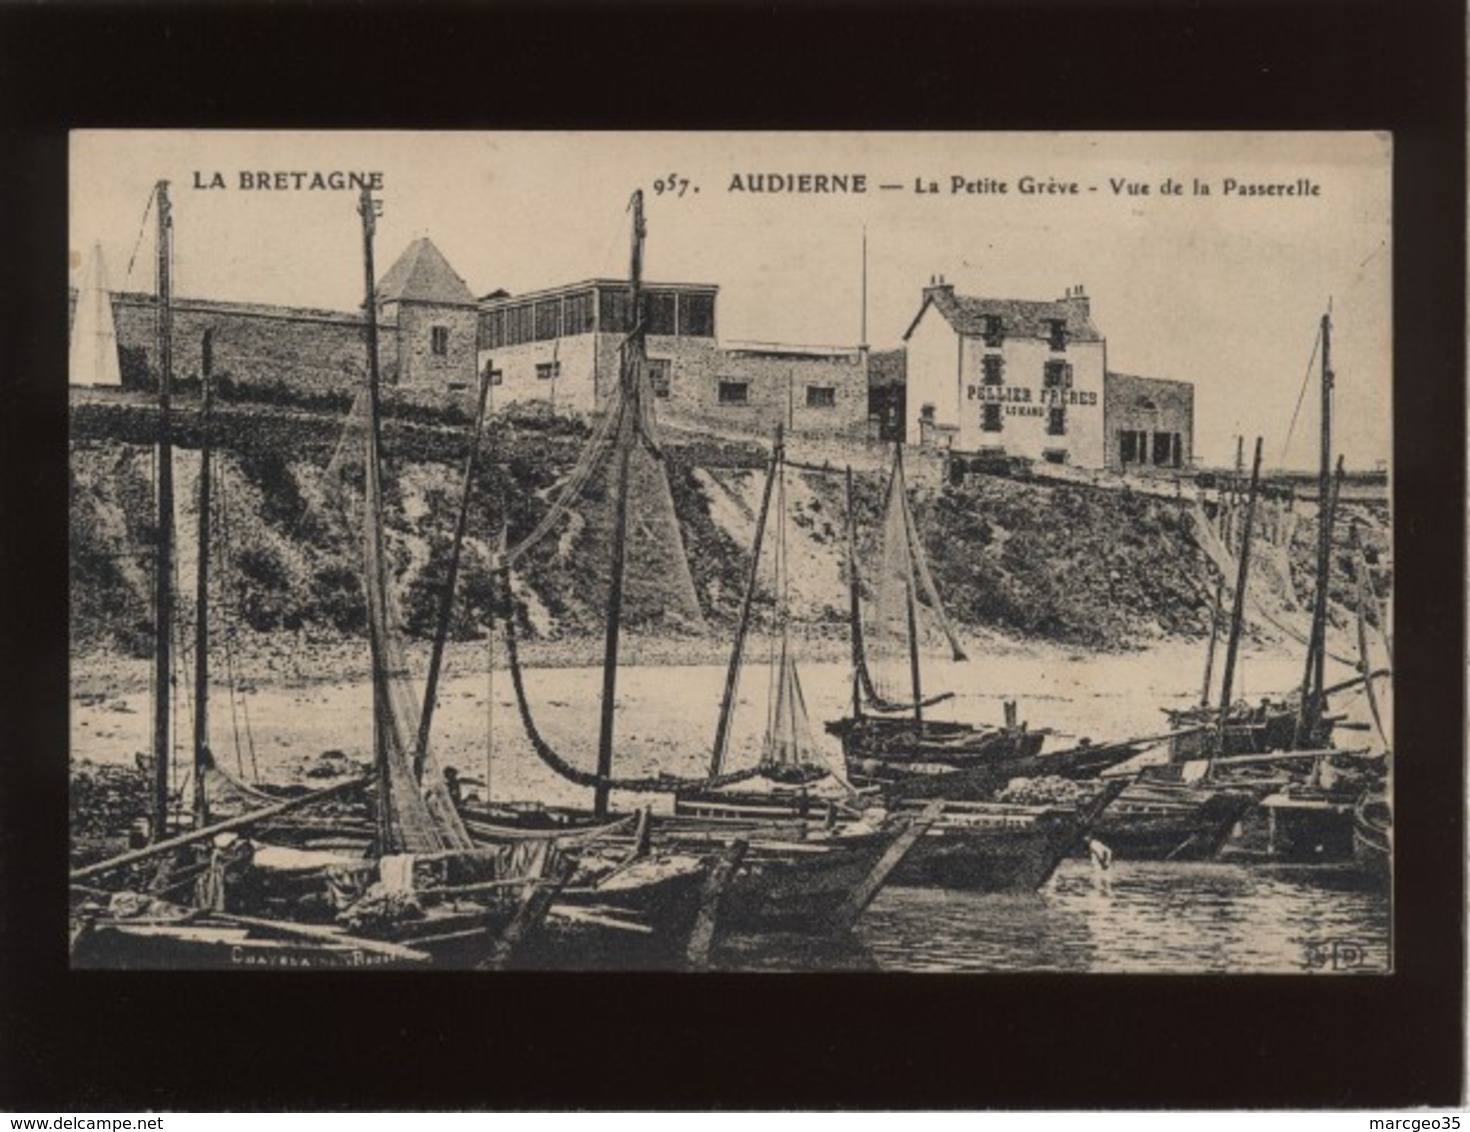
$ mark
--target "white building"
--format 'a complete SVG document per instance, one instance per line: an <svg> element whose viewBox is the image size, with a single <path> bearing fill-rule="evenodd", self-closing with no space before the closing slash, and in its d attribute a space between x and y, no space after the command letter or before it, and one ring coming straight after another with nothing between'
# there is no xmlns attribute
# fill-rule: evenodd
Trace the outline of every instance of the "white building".
<svg viewBox="0 0 1470 1132"><path fill-rule="evenodd" d="M941 277L923 291L923 303L904 337L907 352L904 430L905 442L967 453L994 453L1099 468L1105 464L1104 395L1107 345L1090 317L1089 301L1079 286L1057 301L989 299L958 295Z"/></svg>

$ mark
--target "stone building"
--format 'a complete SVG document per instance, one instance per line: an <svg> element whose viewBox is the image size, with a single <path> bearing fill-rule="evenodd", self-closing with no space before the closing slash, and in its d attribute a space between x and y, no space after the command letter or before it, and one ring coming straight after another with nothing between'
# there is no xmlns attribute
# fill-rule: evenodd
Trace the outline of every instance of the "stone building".
<svg viewBox="0 0 1470 1132"><path fill-rule="evenodd" d="M764 433L780 421L796 432L857 435L867 428L867 351L862 348L825 347L746 342L720 343L717 337L717 285L691 283L647 283L643 289L646 355L660 419L700 426ZM595 279L515 296L499 291L481 298L479 322L480 370L489 363L498 374L495 403L540 401L558 412L587 414L600 408L617 386L622 345L633 326L630 283L623 280Z"/></svg>
<svg viewBox="0 0 1470 1132"><path fill-rule="evenodd" d="M920 308L905 334L904 392L883 394L884 405L901 405L905 442L970 455L1017 457L1096 469L1132 466L1187 468L1193 456L1193 387L1189 383L1128 376L1107 371L1107 342L1091 319L1090 300L1080 285L1053 301L994 299L959 295L939 277L923 290Z"/></svg>
<svg viewBox="0 0 1470 1132"><path fill-rule="evenodd" d="M176 379L198 376L204 330L212 330L215 373L245 385L289 385L306 392L350 392L363 386L365 370L364 321L360 313L175 297L173 305L173 371ZM409 384L429 390L474 387L476 311L472 294L429 239L416 239L384 275L379 285L378 337L380 373L388 384ZM114 292L111 297L123 384L139 388L156 375L157 307L153 294Z"/></svg>
<svg viewBox="0 0 1470 1132"><path fill-rule="evenodd" d="M1189 382L1140 377L1108 371L1105 384L1104 427L1108 440L1105 467L1115 470L1150 467L1179 469L1191 466L1193 458L1194 388Z"/></svg>

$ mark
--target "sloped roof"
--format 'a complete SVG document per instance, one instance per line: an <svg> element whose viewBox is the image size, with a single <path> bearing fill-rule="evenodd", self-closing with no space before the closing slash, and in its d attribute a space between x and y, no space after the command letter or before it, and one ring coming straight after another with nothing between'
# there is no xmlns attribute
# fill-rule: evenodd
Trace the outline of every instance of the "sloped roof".
<svg viewBox="0 0 1470 1132"><path fill-rule="evenodd" d="M429 238L421 237L411 243L379 282L376 294L380 302L406 301L471 306L475 305L475 298L464 281L454 270Z"/></svg>
<svg viewBox="0 0 1470 1132"><path fill-rule="evenodd" d="M934 288L926 290L924 303L905 335L907 339L931 303L959 334L979 336L987 332L987 316L998 316L1002 321L1003 333L1008 337L1049 338L1051 331L1051 320L1064 319L1068 341L1102 341L1101 336L1081 302L996 299L957 295L949 288Z"/></svg>

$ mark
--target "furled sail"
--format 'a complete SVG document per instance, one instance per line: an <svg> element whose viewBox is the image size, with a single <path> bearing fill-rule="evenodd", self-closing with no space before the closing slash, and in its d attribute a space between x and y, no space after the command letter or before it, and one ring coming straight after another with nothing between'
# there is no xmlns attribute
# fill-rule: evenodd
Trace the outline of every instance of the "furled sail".
<svg viewBox="0 0 1470 1132"><path fill-rule="evenodd" d="M111 299L100 242L93 245L77 300L72 327L69 361L69 382L73 385L96 386L121 386L121 379L116 332Z"/></svg>
<svg viewBox="0 0 1470 1132"><path fill-rule="evenodd" d="M870 706L879 711L902 711L914 708L913 674L925 624L932 624L946 642L955 661L966 658L946 614L930 571L910 508L900 453L888 482L879 537L876 574L869 579L872 595L871 612L864 620L860 602L854 601L854 663ZM849 554L853 585L858 582L859 573L854 546ZM920 706L928 706L949 697L943 694L919 699Z"/></svg>

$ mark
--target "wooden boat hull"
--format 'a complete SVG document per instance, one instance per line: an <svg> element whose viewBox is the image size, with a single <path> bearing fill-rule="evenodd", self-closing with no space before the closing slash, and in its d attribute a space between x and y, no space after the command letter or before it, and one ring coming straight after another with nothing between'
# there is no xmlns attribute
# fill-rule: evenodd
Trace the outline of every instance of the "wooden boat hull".
<svg viewBox="0 0 1470 1132"><path fill-rule="evenodd" d="M910 718L866 716L859 719L844 719L827 723L827 731L841 739L843 752L850 764L856 760L873 760L884 763L932 763L958 768L1037 756L1045 740L1045 734L1020 728L990 728L955 722L926 720L919 723Z"/></svg>
<svg viewBox="0 0 1470 1132"><path fill-rule="evenodd" d="M1304 787L1289 787L1264 799L1245 823L1240 837L1226 847L1226 853L1237 856L1294 864L1352 860L1354 853L1354 798L1339 793Z"/></svg>
<svg viewBox="0 0 1470 1132"><path fill-rule="evenodd" d="M990 803L950 803L895 870L891 882L901 886L945 888L983 893L1018 893L1034 891L1046 882L1063 859L1088 836L1101 812L1127 785L1120 780L1104 786L1094 797L1078 807L1028 806Z"/></svg>
<svg viewBox="0 0 1470 1132"><path fill-rule="evenodd" d="M1220 852L1237 824L1257 802L1250 791L1191 784L1140 782L1129 787L1104 810L1094 825L1092 836L1107 846L1116 860L1168 860L1195 861L1211 859Z"/></svg>
<svg viewBox="0 0 1470 1132"><path fill-rule="evenodd" d="M806 841L773 841L753 840L725 895L720 908L720 930L738 933L781 932L826 935L835 931L837 914L858 887L867 879L898 834L896 830L863 834L843 834Z"/></svg>
<svg viewBox="0 0 1470 1132"><path fill-rule="evenodd" d="M702 859L686 858L648 877L631 876L632 884L618 885L615 878L604 885L568 886L558 894L537 937L506 965L513 969L579 970L583 969L666 970L681 967L700 904L710 863Z"/></svg>
<svg viewBox="0 0 1470 1132"><path fill-rule="evenodd" d="M1010 758L998 758L976 765L958 768L945 766L887 763L876 760L857 760L851 767L853 780L861 785L878 787L889 802L916 799L942 798L957 801L987 801L1014 779L1055 776L1078 780L1089 779L1139 753L1140 747L1130 744L1079 747L1053 753L1039 753Z"/></svg>
<svg viewBox="0 0 1470 1132"><path fill-rule="evenodd" d="M1353 857L1367 870L1384 877L1390 876L1392 871L1392 813L1386 798L1383 794L1370 794L1364 796L1354 808L1353 845Z"/></svg>

